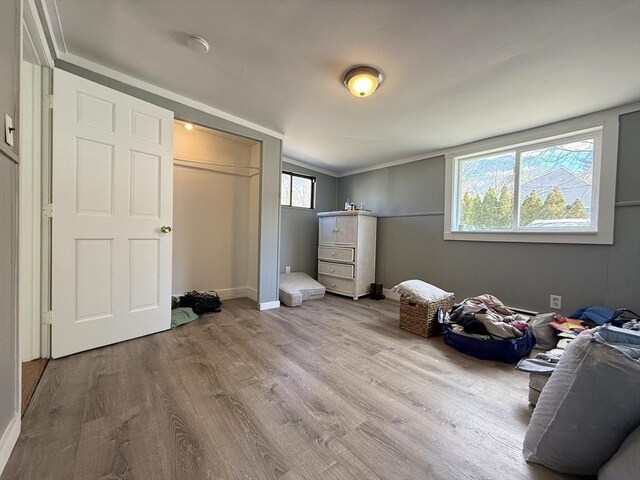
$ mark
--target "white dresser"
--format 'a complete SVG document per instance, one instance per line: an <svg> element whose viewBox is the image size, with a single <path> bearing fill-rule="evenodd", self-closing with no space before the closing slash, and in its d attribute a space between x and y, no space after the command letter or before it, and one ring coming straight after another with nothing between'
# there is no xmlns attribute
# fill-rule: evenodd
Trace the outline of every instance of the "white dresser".
<svg viewBox="0 0 640 480"><path fill-rule="evenodd" d="M377 217L375 213L363 211L318 212L319 222L318 272L318 281L326 287L327 291L342 295L351 296L355 301L360 297L369 293L370 284L375 282L375 266Z"/></svg>

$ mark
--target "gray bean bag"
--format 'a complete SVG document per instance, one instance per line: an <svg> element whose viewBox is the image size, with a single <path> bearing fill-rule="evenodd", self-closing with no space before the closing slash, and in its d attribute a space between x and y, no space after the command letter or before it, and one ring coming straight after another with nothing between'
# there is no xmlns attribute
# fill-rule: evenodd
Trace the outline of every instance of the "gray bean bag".
<svg viewBox="0 0 640 480"><path fill-rule="evenodd" d="M617 452L599 471L598 480L636 480L640 474L640 425L629 435L620 447Z"/></svg>
<svg viewBox="0 0 640 480"><path fill-rule="evenodd" d="M280 274L279 297L281 302L288 306L292 307L301 305L303 301L318 299L324 298L325 292L325 287L305 273L301 272L288 273Z"/></svg>
<svg viewBox="0 0 640 480"><path fill-rule="evenodd" d="M559 472L577 475L596 475L601 466L610 459L631 431L640 424L640 333L607 325L583 332L569 344L552 375L542 391L524 439L524 453L527 461L541 464Z"/></svg>

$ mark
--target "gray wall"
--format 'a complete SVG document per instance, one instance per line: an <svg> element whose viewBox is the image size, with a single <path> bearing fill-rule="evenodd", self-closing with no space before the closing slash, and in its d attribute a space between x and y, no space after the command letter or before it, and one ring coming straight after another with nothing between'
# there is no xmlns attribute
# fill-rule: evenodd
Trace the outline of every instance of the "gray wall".
<svg viewBox="0 0 640 480"><path fill-rule="evenodd" d="M318 220L316 214L323 211L332 211L336 209L337 179L333 177L287 163L285 158L281 169L292 172L316 176L316 208L312 210L292 207L281 207L281 218L280 271L284 273L286 265L291 266L291 272L297 271L304 272L315 278L317 273Z"/></svg>
<svg viewBox="0 0 640 480"><path fill-rule="evenodd" d="M0 112L1 116L0 121L2 131L0 137L0 151L17 161L18 147L19 142L17 136L19 132L14 132L14 146L10 146L4 142L4 118L5 112L12 117L14 127L19 126L19 104L18 100L20 51L19 36L19 0L0 0Z"/></svg>
<svg viewBox="0 0 640 480"><path fill-rule="evenodd" d="M177 118L238 135L254 139L262 142L262 158L260 184L260 247L259 270L259 303L278 301L278 260L280 201L280 181L282 140L174 101L93 72L60 60L55 60L56 67L172 111Z"/></svg>
<svg viewBox="0 0 640 480"><path fill-rule="evenodd" d="M4 144L4 133L0 139L0 368L0 438L2 437L10 421L18 411L18 367L17 288L17 267L16 260L18 256L17 233L18 138L15 131L15 148ZM0 119L4 131L4 114L8 113L14 118L14 126L18 126L19 84L19 0L0 0Z"/></svg>
<svg viewBox="0 0 640 480"><path fill-rule="evenodd" d="M620 125L614 239L614 245L576 245L443 241L444 184L445 162L443 156L341 178L338 182L338 199L350 197L352 202L361 203L382 215L378 223L378 238L376 279L388 288L406 279L419 278L454 292L458 299L487 292L495 295L510 305L541 311L549 311L549 294L563 295L563 312L569 314L581 305L596 304L631 308L640 313L640 112L634 112L620 117Z"/></svg>

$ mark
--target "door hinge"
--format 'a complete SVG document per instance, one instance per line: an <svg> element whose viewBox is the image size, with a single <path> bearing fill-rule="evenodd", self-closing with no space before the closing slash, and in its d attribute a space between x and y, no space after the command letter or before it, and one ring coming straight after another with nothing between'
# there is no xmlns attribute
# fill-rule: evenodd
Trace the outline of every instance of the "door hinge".
<svg viewBox="0 0 640 480"><path fill-rule="evenodd" d="M49 203L43 205L43 216L48 218L52 218L53 216L53 204Z"/></svg>
<svg viewBox="0 0 640 480"><path fill-rule="evenodd" d="M53 316L52 315L52 311L47 311L42 314L42 323L45 325L51 325L52 323Z"/></svg>
<svg viewBox="0 0 640 480"><path fill-rule="evenodd" d="M54 107L54 99L53 95L49 94L45 94L44 96L43 94L43 103L45 107L49 109L53 109Z"/></svg>

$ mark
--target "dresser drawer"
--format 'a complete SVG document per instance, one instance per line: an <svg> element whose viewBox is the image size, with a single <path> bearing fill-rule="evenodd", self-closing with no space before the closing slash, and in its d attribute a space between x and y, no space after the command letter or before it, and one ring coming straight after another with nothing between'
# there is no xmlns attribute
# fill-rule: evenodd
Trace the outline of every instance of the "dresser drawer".
<svg viewBox="0 0 640 480"><path fill-rule="evenodd" d="M347 279L318 274L318 281L325 286L328 290L340 292L349 294L353 296L355 289L355 281Z"/></svg>
<svg viewBox="0 0 640 480"><path fill-rule="evenodd" d="M339 277L352 279L354 276L354 266L349 264L332 263L320 261L318 263L318 273L322 275L326 275Z"/></svg>
<svg viewBox="0 0 640 480"><path fill-rule="evenodd" d="M353 262L355 259L355 250L352 248L326 247L320 246L318 248L318 260L324 260L342 262Z"/></svg>

